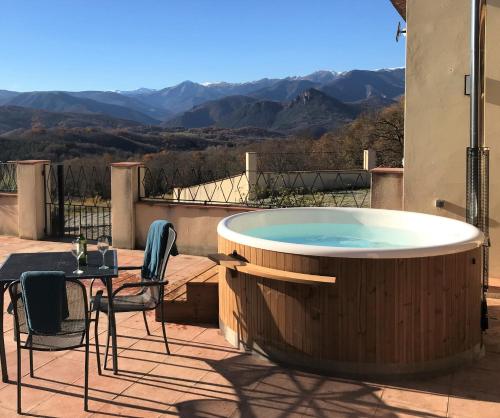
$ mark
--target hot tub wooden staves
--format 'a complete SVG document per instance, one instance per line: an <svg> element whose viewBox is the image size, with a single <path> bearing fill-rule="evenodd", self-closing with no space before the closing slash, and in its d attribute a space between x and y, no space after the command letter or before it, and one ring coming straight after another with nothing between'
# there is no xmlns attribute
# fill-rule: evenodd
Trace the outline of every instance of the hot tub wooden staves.
<svg viewBox="0 0 500 418"><path fill-rule="evenodd" d="M323 372L369 375L424 373L451 368L481 355L480 311L481 299L481 248L449 255L415 258L383 259L319 257L297 255L259 249L229 241L219 236L219 252L228 255L235 252L251 264L285 272L291 272L336 277L335 283L297 283L267 278L219 267L219 313L220 327L229 341L267 356L275 360Z"/></svg>

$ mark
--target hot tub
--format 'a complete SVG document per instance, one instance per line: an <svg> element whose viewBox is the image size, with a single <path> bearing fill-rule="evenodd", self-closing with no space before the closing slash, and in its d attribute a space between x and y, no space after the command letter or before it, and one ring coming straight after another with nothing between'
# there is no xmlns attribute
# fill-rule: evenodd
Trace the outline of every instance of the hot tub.
<svg viewBox="0 0 500 418"><path fill-rule="evenodd" d="M221 330L230 342L269 357L277 361L326 373L335 372L365 375L389 375L425 373L452 368L481 355L480 308L483 234L471 225L452 219L418 213L371 209L333 208L292 208L258 211L239 214L224 219L218 224L219 253L233 256L246 264L245 269L230 269L221 265L219 275L219 318ZM335 278L329 282L322 277Z"/></svg>

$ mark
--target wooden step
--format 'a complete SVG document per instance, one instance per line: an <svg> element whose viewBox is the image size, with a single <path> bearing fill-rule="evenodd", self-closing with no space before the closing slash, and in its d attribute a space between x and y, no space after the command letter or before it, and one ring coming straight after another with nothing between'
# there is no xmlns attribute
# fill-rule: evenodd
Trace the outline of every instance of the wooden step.
<svg viewBox="0 0 500 418"><path fill-rule="evenodd" d="M216 324L218 321L218 267L211 262L208 266L201 271L196 271L192 276L178 280L169 285L165 298L164 305L164 320L168 322L183 323L189 324L196 323L212 323ZM156 313L157 320L160 321L160 310L158 309Z"/></svg>

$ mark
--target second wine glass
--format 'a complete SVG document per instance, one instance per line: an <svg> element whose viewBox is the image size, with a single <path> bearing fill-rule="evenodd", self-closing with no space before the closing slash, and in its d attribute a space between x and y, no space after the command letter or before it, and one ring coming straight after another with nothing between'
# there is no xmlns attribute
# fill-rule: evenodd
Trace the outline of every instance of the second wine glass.
<svg viewBox="0 0 500 418"><path fill-rule="evenodd" d="M106 269L109 269L105 262L105 255L109 248L110 244L109 245L109 240L107 236L100 236L97 241L97 246L100 253L101 251L102 257L102 265L98 268L102 270Z"/></svg>

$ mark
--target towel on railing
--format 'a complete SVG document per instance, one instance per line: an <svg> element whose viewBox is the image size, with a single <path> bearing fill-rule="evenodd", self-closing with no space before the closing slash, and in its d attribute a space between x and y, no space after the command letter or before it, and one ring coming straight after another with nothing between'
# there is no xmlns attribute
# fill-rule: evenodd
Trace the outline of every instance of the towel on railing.
<svg viewBox="0 0 500 418"><path fill-rule="evenodd" d="M52 335L61 331L61 322L69 316L68 305L66 290L66 281L64 272L39 272L34 271L22 273L20 280L23 300L28 328L34 334Z"/></svg>
<svg viewBox="0 0 500 418"><path fill-rule="evenodd" d="M143 279L151 280L152 279L160 279L161 265L166 248L169 236L169 228L174 229L171 222L164 220L157 220L152 223L148 232L144 257L144 262L141 271L141 275ZM174 243L170 252L170 254L174 256L178 255L178 251L175 243Z"/></svg>

